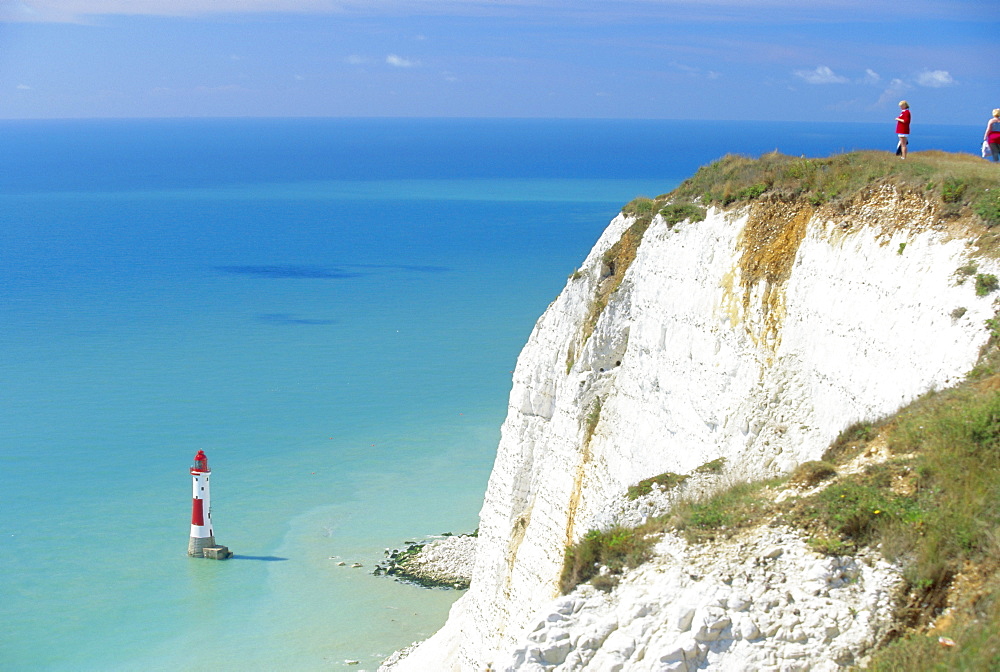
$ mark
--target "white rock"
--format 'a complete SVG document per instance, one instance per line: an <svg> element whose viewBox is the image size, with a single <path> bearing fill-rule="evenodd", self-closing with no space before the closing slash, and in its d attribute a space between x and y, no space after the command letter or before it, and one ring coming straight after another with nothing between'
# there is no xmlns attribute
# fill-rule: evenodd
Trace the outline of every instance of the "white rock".
<svg viewBox="0 0 1000 672"><path fill-rule="evenodd" d="M726 457L726 479L765 476L820 456L833 438L853 421L883 416L932 388L944 386L971 369L988 334L981 324L993 314L992 297L977 297L972 283L955 285L952 275L976 253L965 240L938 229L930 206L885 187L847 216L803 207L804 236L787 268L787 278L753 281L743 263L763 241L748 238L748 212L710 211L706 221L669 228L658 218L648 227L635 259L585 341L582 332L605 267L602 257L633 221L621 216L611 223L572 280L537 323L515 369L508 411L481 513L480 535L470 591L457 602L444 629L393 668L416 671L420 660L437 661L437 670L479 669L516 651L556 593L565 545L595 527L656 514L671 505L676 489L656 490L643 502L624 505L627 486L666 471L685 474L714 459ZM822 598L813 579L799 573L816 558L809 549L768 533L752 545L757 557L782 550L766 560L767 575L739 560L726 561L754 602L748 612L766 639L781 627L761 615ZM870 634L884 618L893 581L888 569L865 567L854 581L830 581L830 600L866 604L849 623L839 619L831 650L853 652L873 641ZM633 638L650 662L676 648L674 635L623 621L613 635ZM722 661L746 660L758 644L735 638L725 651L705 652L715 669L737 669ZM660 587L674 599L701 606L697 591L684 587L685 567L672 567ZM756 652L758 669L791 665L775 651ZM699 474L683 487L714 488L720 479ZM828 631L809 631L805 648L819 651ZM588 666L625 664L602 656L610 635ZM976 258L981 273L999 273L995 260ZM617 599L633 600L625 584L614 591ZM956 307L967 308L963 320L949 317ZM599 422L587 424L600 399ZM586 607L568 617L579 624ZM752 550L732 548L734 559ZM906 242L906 254L897 254L899 242Z"/></svg>
<svg viewBox="0 0 1000 672"><path fill-rule="evenodd" d="M696 612L695 608L689 605L680 605L678 608L678 612L675 621L677 630L684 633L690 629Z"/></svg>

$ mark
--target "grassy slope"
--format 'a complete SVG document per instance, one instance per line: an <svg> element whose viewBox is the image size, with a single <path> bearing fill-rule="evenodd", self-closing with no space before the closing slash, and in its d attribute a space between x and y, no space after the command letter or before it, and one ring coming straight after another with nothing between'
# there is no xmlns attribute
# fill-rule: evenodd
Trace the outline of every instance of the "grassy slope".
<svg viewBox="0 0 1000 672"><path fill-rule="evenodd" d="M1000 670L1000 320L998 316L984 326L993 333L979 364L964 382L949 390L929 394L893 416L852 426L832 445L822 461L802 465L790 476L770 482L738 484L706 500L682 502L670 515L635 528L592 532L568 550L561 584L565 593L584 580L598 581L601 589L611 589L619 573L646 560L657 533L669 529L682 530L692 542L706 541L769 521L801 527L818 553L849 554L863 547L875 547L904 566L910 597L900 610L898 635L875 655L869 669L888 671L957 670ZM857 152L824 159L804 159L772 154L756 160L732 155L701 169L673 192L653 199L636 199L624 209L638 219L642 232L657 211L669 217L683 213L697 222L701 205L733 206L758 198L796 200L846 210L874 188L887 183L927 199L942 220L961 219L978 228L982 253L995 255L1000 246L992 228L1000 224L1000 167L974 157L933 152L913 153L905 162L885 153ZM846 464L874 446L883 446L888 455L856 473L840 473ZM773 492L793 484L811 493L774 503ZM598 564L611 567L611 574L594 576Z"/></svg>
<svg viewBox="0 0 1000 672"><path fill-rule="evenodd" d="M673 192L657 199L676 203L695 202L725 206L750 200L765 194L804 200L815 206L828 205L845 209L858 197L864 197L872 187L887 183L920 195L939 206L939 214L945 218L975 215L989 227L1000 225L1000 167L973 156L932 151L912 153L905 162L883 152L856 152L820 159L796 158L778 154L769 154L757 159L731 155L702 168Z"/></svg>

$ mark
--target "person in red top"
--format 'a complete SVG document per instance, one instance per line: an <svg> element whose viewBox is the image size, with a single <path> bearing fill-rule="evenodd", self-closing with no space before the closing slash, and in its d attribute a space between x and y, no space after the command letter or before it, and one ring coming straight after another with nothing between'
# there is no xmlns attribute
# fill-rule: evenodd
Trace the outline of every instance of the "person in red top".
<svg viewBox="0 0 1000 672"><path fill-rule="evenodd" d="M907 101L903 100L898 104L901 109L901 113L896 119L896 133L899 139L899 144L897 150L897 154L904 160L907 155L908 138L910 133L910 123L911 115Z"/></svg>
<svg viewBox="0 0 1000 672"><path fill-rule="evenodd" d="M992 110L993 117L988 122L984 136L984 141L988 142L992 155L993 162L1000 162L1000 108Z"/></svg>

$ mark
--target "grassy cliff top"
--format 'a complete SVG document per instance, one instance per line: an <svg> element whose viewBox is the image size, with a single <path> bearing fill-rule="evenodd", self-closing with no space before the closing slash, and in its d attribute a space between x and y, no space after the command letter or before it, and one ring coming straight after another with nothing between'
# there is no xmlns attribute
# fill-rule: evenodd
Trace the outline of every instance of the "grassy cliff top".
<svg viewBox="0 0 1000 672"><path fill-rule="evenodd" d="M669 203L674 210L686 205L717 206L727 207L751 201L766 194L782 199L803 199L815 206L826 205L844 207L876 187L889 184L908 192L920 194L938 206L942 218L975 218L988 228L1000 225L1000 164L991 163L972 155L930 151L911 153L905 161L887 152L859 151L823 158L803 158L771 153L757 159L731 154L701 168L672 192L650 199L637 199L624 207L626 214L642 215L646 211L658 211Z"/></svg>

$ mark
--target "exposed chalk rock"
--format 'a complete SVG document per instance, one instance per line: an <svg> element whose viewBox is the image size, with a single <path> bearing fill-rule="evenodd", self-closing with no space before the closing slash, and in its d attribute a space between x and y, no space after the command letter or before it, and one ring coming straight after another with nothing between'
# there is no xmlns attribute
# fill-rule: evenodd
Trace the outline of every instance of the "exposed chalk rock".
<svg viewBox="0 0 1000 672"><path fill-rule="evenodd" d="M557 589L565 547L590 530L623 518L637 521L670 505L671 492L658 492L630 508L622 505L627 487L662 472L688 474L718 458L726 458L724 479L761 477L788 471L799 463L817 458L848 424L889 414L931 388L947 386L971 368L988 335L982 324L993 315L992 297L977 297L972 283L956 284L953 273L977 254L967 238L939 223L930 204L886 185L842 213L801 203L758 202L730 213L711 208L705 221L669 227L656 216L626 272L611 266L604 256L634 221L622 215L614 219L564 290L539 320L519 358L496 459L483 504L472 586L454 606L444 628L395 664L393 670L567 669L744 669L710 667L724 656L748 655L746 669L831 669L849 662L881 626L890 571L864 565L841 570L805 556L800 543L787 538L752 544L757 570L746 569L740 586L722 587L707 564L696 582L675 561L698 553L666 540L659 566L638 569L609 596L577 591L570 614ZM867 606L852 614L835 595L852 589ZM602 310L595 309L595 295L610 281L621 281ZM649 599L646 586L654 584L674 595L670 603ZM814 605L824 617L789 611L792 599ZM982 273L998 273L996 261L976 258ZM828 651L826 664L810 658L820 644ZM644 616L630 611L637 604L649 610ZM612 611L599 615L599 603Z"/></svg>

